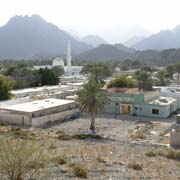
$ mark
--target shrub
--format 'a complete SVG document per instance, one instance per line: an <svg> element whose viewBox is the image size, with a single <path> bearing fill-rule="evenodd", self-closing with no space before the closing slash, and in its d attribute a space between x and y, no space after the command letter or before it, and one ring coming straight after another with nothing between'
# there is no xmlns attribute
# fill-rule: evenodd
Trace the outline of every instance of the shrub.
<svg viewBox="0 0 180 180"><path fill-rule="evenodd" d="M25 140L33 140L35 138L35 134L32 132L25 130L20 129L22 128L17 127L13 128L15 127L11 128L11 130L9 134L15 138L17 138Z"/></svg>
<svg viewBox="0 0 180 180"><path fill-rule="evenodd" d="M144 132L142 129L140 129L138 130L134 133L129 136L133 139L146 139L146 135L145 137Z"/></svg>
<svg viewBox="0 0 180 180"><path fill-rule="evenodd" d="M62 131L58 132L59 136L58 137L59 140L71 140L72 138L72 136L67 134L64 132L60 132Z"/></svg>
<svg viewBox="0 0 180 180"><path fill-rule="evenodd" d="M111 80L109 84L106 86L109 88L115 87L128 88L134 88L138 86L137 83L137 81L135 79L131 78L129 78L129 77L125 75L121 75L121 76L115 79Z"/></svg>
<svg viewBox="0 0 180 180"><path fill-rule="evenodd" d="M73 167L73 172L76 177L83 178L88 178L88 172L86 168L84 167L85 166L79 163L77 165L76 163Z"/></svg>
<svg viewBox="0 0 180 180"><path fill-rule="evenodd" d="M68 163L67 162L67 158L63 155L57 155L59 156L52 157L51 162L57 163L61 165Z"/></svg>
<svg viewBox="0 0 180 180"><path fill-rule="evenodd" d="M95 139L101 139L103 138L99 135L93 134L78 134L71 136L76 139L86 139L90 138Z"/></svg>
<svg viewBox="0 0 180 180"><path fill-rule="evenodd" d="M179 161L180 161L180 150L169 150L165 153L165 157L170 158L168 159L173 159Z"/></svg>
<svg viewBox="0 0 180 180"><path fill-rule="evenodd" d="M130 163L129 162L128 167L133 169L136 170L142 170L143 169L143 165L141 164L136 163L134 162L135 163Z"/></svg>
<svg viewBox="0 0 180 180"><path fill-rule="evenodd" d="M27 173L28 175L29 179L32 179L36 172L42 167L45 162L41 145L38 145L34 143L21 140L16 141L14 140L9 139L7 140L0 140L0 145L1 143L0 150L0 170L6 175L9 180L22 180L27 178Z"/></svg>
<svg viewBox="0 0 180 180"><path fill-rule="evenodd" d="M152 152L147 152L145 155L149 157L155 157L156 155L156 153Z"/></svg>
<svg viewBox="0 0 180 180"><path fill-rule="evenodd" d="M53 143L51 143L48 148L50 150L56 149L58 147Z"/></svg>

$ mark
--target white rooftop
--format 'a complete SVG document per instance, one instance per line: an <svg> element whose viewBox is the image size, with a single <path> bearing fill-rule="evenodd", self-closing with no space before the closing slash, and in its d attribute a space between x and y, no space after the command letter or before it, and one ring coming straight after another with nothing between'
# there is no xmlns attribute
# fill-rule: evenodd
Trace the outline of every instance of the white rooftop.
<svg viewBox="0 0 180 180"><path fill-rule="evenodd" d="M150 104L164 105L168 105L176 101L177 101L177 99L170 97L159 97L159 98L154 100L149 103Z"/></svg>
<svg viewBox="0 0 180 180"><path fill-rule="evenodd" d="M0 110L9 110L25 112L33 112L41 110L50 108L63 105L68 104L75 102L76 101L61 99L55 99L51 98L49 99L39 100L26 103L24 103L13 105L1 107Z"/></svg>
<svg viewBox="0 0 180 180"><path fill-rule="evenodd" d="M74 87L66 85L62 85L58 86L60 85L56 85L54 86L45 86L39 87L29 88L14 90L11 91L13 95L14 93L15 95L17 94L26 93L33 92L37 92L47 90L62 90L71 89Z"/></svg>

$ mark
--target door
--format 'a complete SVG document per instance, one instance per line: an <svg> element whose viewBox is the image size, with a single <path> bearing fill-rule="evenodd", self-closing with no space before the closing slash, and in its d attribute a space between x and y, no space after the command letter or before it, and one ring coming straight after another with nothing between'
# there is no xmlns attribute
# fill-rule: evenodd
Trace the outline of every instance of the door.
<svg viewBox="0 0 180 180"><path fill-rule="evenodd" d="M121 113L124 114L131 114L132 105L130 104L122 104L121 107Z"/></svg>

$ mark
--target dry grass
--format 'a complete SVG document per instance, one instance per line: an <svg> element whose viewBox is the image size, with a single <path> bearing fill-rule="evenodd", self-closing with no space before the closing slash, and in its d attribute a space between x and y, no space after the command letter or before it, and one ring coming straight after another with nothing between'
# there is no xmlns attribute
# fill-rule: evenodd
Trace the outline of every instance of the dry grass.
<svg viewBox="0 0 180 180"><path fill-rule="evenodd" d="M88 176L88 171L83 164L77 163L79 164L74 164L72 167L73 172L76 177L83 178L87 179L89 175Z"/></svg>
<svg viewBox="0 0 180 180"><path fill-rule="evenodd" d="M68 161L67 157L64 156L66 155L57 155L53 157L50 159L50 162L56 163L62 165L67 163Z"/></svg>
<svg viewBox="0 0 180 180"><path fill-rule="evenodd" d="M152 152L147 152L145 155L149 157L155 157L156 155L156 153L155 153L151 151Z"/></svg>
<svg viewBox="0 0 180 180"><path fill-rule="evenodd" d="M142 170L143 169L143 165L138 163L132 162L134 163L128 163L128 167L135 170Z"/></svg>

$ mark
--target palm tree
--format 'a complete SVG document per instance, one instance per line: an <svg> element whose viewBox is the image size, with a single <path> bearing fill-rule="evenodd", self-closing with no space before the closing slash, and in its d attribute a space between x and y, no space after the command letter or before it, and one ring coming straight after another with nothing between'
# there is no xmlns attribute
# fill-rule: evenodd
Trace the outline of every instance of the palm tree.
<svg viewBox="0 0 180 180"><path fill-rule="evenodd" d="M91 120L90 131L91 129L92 133L95 133L95 116L96 116L98 112L102 112L104 109L105 104L107 104L110 100L106 91L102 89L101 88L100 84L99 84L95 81L94 80L90 80L87 84L84 85L84 88L77 93L78 97L77 101L79 104L80 109L82 112L86 112L91 115Z"/></svg>

